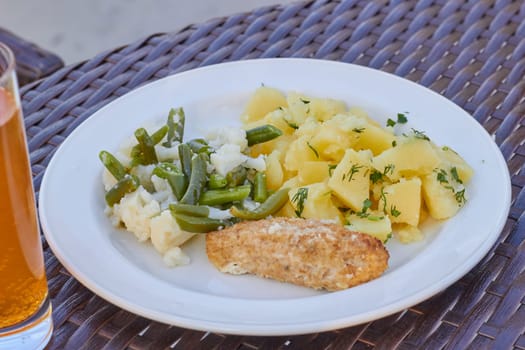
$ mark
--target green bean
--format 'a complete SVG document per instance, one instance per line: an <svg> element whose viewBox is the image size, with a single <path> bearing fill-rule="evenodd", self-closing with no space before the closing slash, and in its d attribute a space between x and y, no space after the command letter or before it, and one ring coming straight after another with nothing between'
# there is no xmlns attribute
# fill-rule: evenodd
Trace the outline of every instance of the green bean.
<svg viewBox="0 0 525 350"><path fill-rule="evenodd" d="M251 185L244 185L236 187L225 189L210 190L203 192L199 200L199 204L204 205L218 205L232 202L241 201L248 197L251 191Z"/></svg>
<svg viewBox="0 0 525 350"><path fill-rule="evenodd" d="M207 217L203 217L193 216L182 214L176 213L173 215L181 229L189 232L200 233L205 233L216 230L227 225L228 224L225 220L213 219Z"/></svg>
<svg viewBox="0 0 525 350"><path fill-rule="evenodd" d="M189 184L187 189L184 195L180 201L180 203L185 204L197 204L202 193L205 185L207 181L206 161L204 156L201 154L194 157L191 161L191 174L189 180Z"/></svg>
<svg viewBox="0 0 525 350"><path fill-rule="evenodd" d="M290 189L284 188L277 191L268 197L260 206L255 209L251 211L244 209L240 209L234 206L230 210L231 214L238 218L249 220L257 220L265 218L270 215L276 212L280 209L286 204L289 199L288 193Z"/></svg>
<svg viewBox="0 0 525 350"><path fill-rule="evenodd" d="M211 189L220 189L225 187L229 183L228 182L227 178L217 173L213 173L212 175L211 173L208 183L208 187Z"/></svg>
<svg viewBox="0 0 525 350"><path fill-rule="evenodd" d="M158 162L157 156L155 150L153 141L151 137L144 128L140 128L135 131L135 136L139 144L140 149L141 153L141 160L143 165L153 164Z"/></svg>
<svg viewBox="0 0 525 350"><path fill-rule="evenodd" d="M178 147L179 159L181 163L181 166L183 174L189 178L191 177L192 167L192 152L190 148L187 144L180 144Z"/></svg>
<svg viewBox="0 0 525 350"><path fill-rule="evenodd" d="M248 146L251 146L257 144L266 142L276 138L282 135L282 131L274 126L269 124L259 126L252 129L246 131L246 138L248 142Z"/></svg>
<svg viewBox="0 0 525 350"><path fill-rule="evenodd" d="M140 181L136 176L132 175L126 175L113 186L105 195L105 199L107 204L111 207L115 204L120 202L121 199L128 193L135 191L140 185Z"/></svg>
<svg viewBox="0 0 525 350"><path fill-rule="evenodd" d="M266 176L265 174L261 172L257 172L255 176L254 183L253 199L257 202L261 203L265 201L268 196L268 193L266 183Z"/></svg>
<svg viewBox="0 0 525 350"><path fill-rule="evenodd" d="M156 131L151 135L151 138L154 144L155 145L159 144L166 135L169 129L167 125L164 125Z"/></svg>
<svg viewBox="0 0 525 350"><path fill-rule="evenodd" d="M130 152L130 155L133 161L134 166L135 165L143 163L142 162L142 148L140 143L134 146L133 146ZM164 125L151 135L151 139L153 143L153 145L157 145L166 135L168 130L168 126Z"/></svg>
<svg viewBox="0 0 525 350"><path fill-rule="evenodd" d="M167 135L167 141L162 144L166 147L171 147L173 142L177 142L182 143L184 133L185 119L185 114L183 109L181 108L174 109L172 108L169 113L167 121L168 130ZM176 123L174 120L174 115L178 115L178 120Z"/></svg>
<svg viewBox="0 0 525 350"><path fill-rule="evenodd" d="M125 168L117 158L116 158L110 153L106 151L101 151L99 154L99 158L107 169L114 177L116 180L120 180L126 176L127 172Z"/></svg>
<svg viewBox="0 0 525 350"><path fill-rule="evenodd" d="M205 140L201 138L197 138L199 139L193 139L187 142L186 142L190 148L194 153L203 153L210 154L212 149L211 148Z"/></svg>
<svg viewBox="0 0 525 350"><path fill-rule="evenodd" d="M172 213L179 214L183 214L192 216L203 217L208 217L209 213L209 208L205 206L185 204L181 204L180 203L176 204L170 204L169 207Z"/></svg>
<svg viewBox="0 0 525 350"><path fill-rule="evenodd" d="M153 174L163 179L167 180L177 200L180 200L183 196L188 186L188 181L186 177L177 166L171 163L159 163L154 169L152 173Z"/></svg>
<svg viewBox="0 0 525 350"><path fill-rule="evenodd" d="M247 171L244 167L240 166L241 167L238 167L234 170L229 172L226 176L226 178L228 182L228 187L234 187L238 186L243 185L245 181L247 178Z"/></svg>

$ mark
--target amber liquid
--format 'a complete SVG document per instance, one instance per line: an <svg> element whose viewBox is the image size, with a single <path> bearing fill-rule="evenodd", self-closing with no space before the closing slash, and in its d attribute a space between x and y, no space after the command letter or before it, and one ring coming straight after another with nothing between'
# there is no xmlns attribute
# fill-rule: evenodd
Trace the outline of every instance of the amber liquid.
<svg viewBox="0 0 525 350"><path fill-rule="evenodd" d="M0 329L15 325L27 319L38 311L47 294L47 283L44 270L42 249L40 240L30 168L26 145L22 118L11 93L0 86Z"/></svg>

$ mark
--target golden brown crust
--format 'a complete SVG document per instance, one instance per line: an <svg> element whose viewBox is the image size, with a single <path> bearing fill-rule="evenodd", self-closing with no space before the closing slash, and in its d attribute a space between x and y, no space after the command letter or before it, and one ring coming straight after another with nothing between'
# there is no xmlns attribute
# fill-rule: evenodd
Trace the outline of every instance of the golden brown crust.
<svg viewBox="0 0 525 350"><path fill-rule="evenodd" d="M351 231L338 224L317 220L293 218L274 218L262 220L242 222L220 231L209 232L206 236L206 249L209 260L221 271L235 274L248 273L317 289L342 290L368 281L380 276L387 269L389 255L382 242L371 236L361 233Z"/></svg>

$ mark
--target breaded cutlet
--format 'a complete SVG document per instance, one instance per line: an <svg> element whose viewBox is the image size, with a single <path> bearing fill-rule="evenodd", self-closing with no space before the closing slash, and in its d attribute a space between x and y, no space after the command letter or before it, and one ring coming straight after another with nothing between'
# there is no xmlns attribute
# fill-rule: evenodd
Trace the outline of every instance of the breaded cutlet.
<svg viewBox="0 0 525 350"><path fill-rule="evenodd" d="M369 235L352 231L340 225L319 220L282 217L255 221L245 221L219 231L210 232L206 236L206 250L209 260L222 272L234 274L250 273L263 277L313 288L333 291L345 289L377 278L387 269L389 255L382 242Z"/></svg>

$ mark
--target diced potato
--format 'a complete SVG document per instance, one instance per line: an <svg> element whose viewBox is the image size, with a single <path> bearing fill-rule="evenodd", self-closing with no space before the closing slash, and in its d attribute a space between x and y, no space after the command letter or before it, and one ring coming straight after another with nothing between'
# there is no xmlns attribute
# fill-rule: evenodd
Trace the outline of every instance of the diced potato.
<svg viewBox="0 0 525 350"><path fill-rule="evenodd" d="M276 89L263 86L257 89L248 102L242 118L245 123L252 122L261 119L269 113L280 107L286 107L287 105L286 99L283 93Z"/></svg>
<svg viewBox="0 0 525 350"><path fill-rule="evenodd" d="M281 152L277 150L267 156L265 160L266 164L266 181L268 189L272 190L276 190L280 188L284 180L284 176L282 167L280 162Z"/></svg>
<svg viewBox="0 0 525 350"><path fill-rule="evenodd" d="M440 159L435 149L429 141L420 139L413 139L403 143L399 144L395 147L388 149L372 159L372 163L375 169L383 173L393 181L398 180L402 177L423 176L432 172L440 163Z"/></svg>
<svg viewBox="0 0 525 350"><path fill-rule="evenodd" d="M298 177L292 177L287 180L282 184L281 188L288 188L293 189L299 187L299 182Z"/></svg>
<svg viewBox="0 0 525 350"><path fill-rule="evenodd" d="M366 111L359 107L354 106L349 108L347 114L348 114L359 117L367 121L367 123L377 126L381 125L374 119L370 117Z"/></svg>
<svg viewBox="0 0 525 350"><path fill-rule="evenodd" d="M310 161L314 161L319 160L319 155L316 150L310 143L308 137L303 136L291 142L289 146L285 156L284 162L284 166L286 170L291 171L297 171L301 167L304 162Z"/></svg>
<svg viewBox="0 0 525 350"><path fill-rule="evenodd" d="M299 168L297 174L299 181L300 185L302 186L318 182L324 182L328 180L330 172L330 167L331 163L326 161L307 161Z"/></svg>
<svg viewBox="0 0 525 350"><path fill-rule="evenodd" d="M474 171L465 161L461 156L449 147L436 147L438 153L444 164L446 164L446 168L450 169L454 167L456 168L457 174L460 180L465 184L469 182L473 175Z"/></svg>
<svg viewBox="0 0 525 350"><path fill-rule="evenodd" d="M337 126L333 124L324 123L319 128L315 135L311 140L311 144L318 152L323 159L327 159L335 161L340 161L343 157L345 152L351 145L352 139L348 137L347 133L337 127Z"/></svg>
<svg viewBox="0 0 525 350"><path fill-rule="evenodd" d="M287 105L288 103L290 117L289 122L298 126L302 125L306 119L308 117L312 115L311 108L311 98L295 92L289 92L286 98Z"/></svg>
<svg viewBox="0 0 525 350"><path fill-rule="evenodd" d="M292 189L289 193L290 201L295 211L299 211L301 217L305 218L318 219L335 220L340 223L344 222L342 214L332 201L331 191L325 183L315 183L307 186ZM303 207L302 212L300 207L302 202Z"/></svg>
<svg viewBox="0 0 525 350"><path fill-rule="evenodd" d="M421 181L418 177L406 180L402 178L400 182L385 186L379 200L378 207L382 209L390 218L393 223L406 223L416 227L419 223L419 221L421 206Z"/></svg>
<svg viewBox="0 0 525 350"><path fill-rule="evenodd" d="M394 224L393 227L394 236L402 243L406 244L422 240L424 236L421 231L418 227L406 224Z"/></svg>
<svg viewBox="0 0 525 350"><path fill-rule="evenodd" d="M285 134L291 135L296 131L287 121L288 113L287 109L281 108L268 113L263 119L263 124L267 124L272 125L281 130Z"/></svg>
<svg viewBox="0 0 525 350"><path fill-rule="evenodd" d="M328 187L333 190L335 195L348 207L356 211L361 211L364 200L369 199L370 182L369 175L371 162L370 161L371 155L370 151L356 151L348 149L343 158L334 170L328 182Z"/></svg>
<svg viewBox="0 0 525 350"><path fill-rule="evenodd" d="M374 125L372 124L367 124L367 126L363 127L362 131L359 135L359 137L353 147L356 149L370 149L374 155L378 155L384 151L392 147L392 145L395 140L395 136L390 131Z"/></svg>
<svg viewBox="0 0 525 350"><path fill-rule="evenodd" d="M324 121L330 119L334 116L340 113L344 113L347 109L346 103L342 101L328 98L312 98L311 101L311 110L313 114L317 120Z"/></svg>
<svg viewBox="0 0 525 350"><path fill-rule="evenodd" d="M430 216L436 219L446 219L455 215L464 203L465 199L463 189L459 186L455 187L448 183L441 181L436 171L423 177L422 180L422 187L423 197Z"/></svg>
<svg viewBox="0 0 525 350"><path fill-rule="evenodd" d="M392 233L391 222L388 216L383 214L382 212L375 211L371 211L367 217L362 217L356 214L350 214L345 217L348 223L347 227L351 230L368 234L377 238L383 242L386 242Z"/></svg>
<svg viewBox="0 0 525 350"><path fill-rule="evenodd" d="M317 134L320 124L314 117L308 117L304 122L304 123L298 126L298 129L296 129L295 134L298 137L303 136L307 136L311 138L315 135Z"/></svg>

